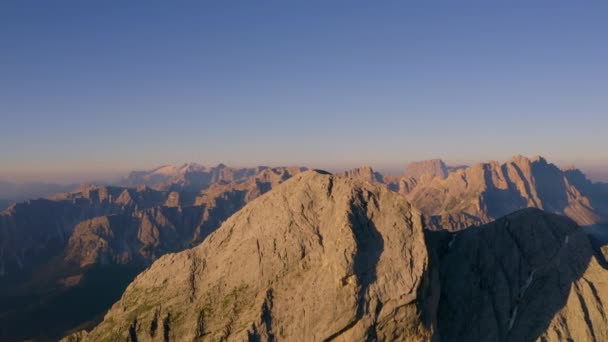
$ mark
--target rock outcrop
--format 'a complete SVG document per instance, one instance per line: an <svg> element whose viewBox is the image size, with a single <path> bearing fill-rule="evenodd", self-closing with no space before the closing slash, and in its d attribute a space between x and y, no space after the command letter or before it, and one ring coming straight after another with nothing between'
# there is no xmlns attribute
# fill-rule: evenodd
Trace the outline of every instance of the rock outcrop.
<svg viewBox="0 0 608 342"><path fill-rule="evenodd" d="M429 340L433 334L433 322L424 310L432 300L429 284L427 250L425 246L422 217L401 195L359 180L332 176L318 171L310 171L296 176L268 194L257 199L233 216L200 245L190 250L162 257L136 279L105 317L103 322L87 335L71 336L75 340L97 341L130 339L139 341L244 340L262 341L295 340L323 341L396 340L421 341Z"/></svg>

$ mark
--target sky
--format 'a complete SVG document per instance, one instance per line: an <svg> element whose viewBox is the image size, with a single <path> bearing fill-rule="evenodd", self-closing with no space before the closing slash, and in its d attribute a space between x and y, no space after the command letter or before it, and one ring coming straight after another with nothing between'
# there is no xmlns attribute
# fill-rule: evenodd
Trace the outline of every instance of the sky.
<svg viewBox="0 0 608 342"><path fill-rule="evenodd" d="M515 154L540 155L560 165L573 164L603 175L608 168L608 1L138 1L55 1L5 0L0 2L0 179L80 181L108 177L168 163L194 162L240 166L293 164L324 168L338 168L369 164L383 170L401 169L410 161L440 157L452 164L508 159Z"/></svg>

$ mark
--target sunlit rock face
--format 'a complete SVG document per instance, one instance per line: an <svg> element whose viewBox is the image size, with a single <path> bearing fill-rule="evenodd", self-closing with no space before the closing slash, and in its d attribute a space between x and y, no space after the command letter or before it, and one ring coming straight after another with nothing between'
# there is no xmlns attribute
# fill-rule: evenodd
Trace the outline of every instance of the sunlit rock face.
<svg viewBox="0 0 608 342"><path fill-rule="evenodd" d="M197 340L304 340L317 341L332 340L355 341L371 339L421 341L429 340L433 334L432 315L424 316L429 294L428 256L424 238L422 217L401 195L359 180L310 171L296 176L281 186L256 200L233 216L196 248L161 258L148 270L137 277L106 316L103 322L90 333L72 336L73 340L83 339L89 341L125 339L152 341L163 335L174 341Z"/></svg>
<svg viewBox="0 0 608 342"><path fill-rule="evenodd" d="M486 223L517 210L529 207L538 208L550 212L568 216L582 226L597 224L608 221L608 192L602 184L591 183L579 170L561 170L541 157L529 158L518 156L503 164L496 162L478 164L450 172L445 177L431 170L421 176L402 179L399 184L399 191L406 194L411 203L428 216L434 216L444 229L457 230L463 229L471 225Z"/></svg>

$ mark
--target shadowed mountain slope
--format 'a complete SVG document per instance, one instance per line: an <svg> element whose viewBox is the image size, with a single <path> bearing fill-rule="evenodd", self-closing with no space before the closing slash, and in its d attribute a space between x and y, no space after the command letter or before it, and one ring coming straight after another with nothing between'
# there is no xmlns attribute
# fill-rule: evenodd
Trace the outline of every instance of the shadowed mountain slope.
<svg viewBox="0 0 608 342"><path fill-rule="evenodd" d="M443 240L443 249L439 248L440 264L441 297L437 319L441 339L448 341L567 341L606 341L608 337L608 271L602 267L585 233L572 220L535 209L526 209L509 215L489 224L456 233Z"/></svg>
<svg viewBox="0 0 608 342"><path fill-rule="evenodd" d="M76 191L54 196L48 199L33 200L14 205L0 213L0 275L10 278L26 275L34 268L56 253L62 250L76 225L80 222L97 216L113 214L158 206L162 205L166 199L167 193L159 192L145 188L131 189L112 187L86 186Z"/></svg>

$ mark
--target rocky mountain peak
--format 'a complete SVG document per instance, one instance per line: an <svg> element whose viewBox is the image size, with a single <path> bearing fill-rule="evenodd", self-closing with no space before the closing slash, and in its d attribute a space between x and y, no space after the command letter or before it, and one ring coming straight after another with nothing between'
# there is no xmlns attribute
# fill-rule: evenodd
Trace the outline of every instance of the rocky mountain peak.
<svg viewBox="0 0 608 342"><path fill-rule="evenodd" d="M428 160L410 163L405 170L404 177L408 178L412 178L418 180L423 177L427 177L430 179L437 177L443 179L447 177L448 173L448 169L445 163L440 159L432 159Z"/></svg>
<svg viewBox="0 0 608 342"><path fill-rule="evenodd" d="M360 167L338 173L337 175L345 177L355 178L364 180L371 183L383 183L383 176L379 173L374 171L372 167L368 165L365 165Z"/></svg>
<svg viewBox="0 0 608 342"><path fill-rule="evenodd" d="M305 336L312 341L340 339L345 340L386 339L427 340L432 334L432 325L423 318L419 304L427 290L426 272L428 260L424 239L422 218L401 195L356 179L338 177L319 171L308 171L297 175L272 191L252 202L228 220L196 248L161 258L129 286L122 298L108 313L102 323L83 339L91 341L134 337L139 341L153 341L156 335L166 335L171 340L226 340L298 340Z"/></svg>
<svg viewBox="0 0 608 342"><path fill-rule="evenodd" d="M451 173L444 179L438 178L413 180L405 178L400 184L400 191L408 195L408 199L425 214L431 216L441 216L445 226L456 226L460 229L481 222L487 222L519 209L530 207L538 208L551 212L569 216L579 224L586 225L601 223L608 219L608 204L605 200L606 196L599 187L591 184L581 172L560 170L557 166L540 157L529 158L519 155L502 164L495 161L477 164Z"/></svg>
<svg viewBox="0 0 608 342"><path fill-rule="evenodd" d="M531 163L531 159L526 156L522 155L514 155L510 160L510 161L520 165L526 164L530 164Z"/></svg>
<svg viewBox="0 0 608 342"><path fill-rule="evenodd" d="M544 157L540 155L537 155L531 158L531 162L542 163L540 164L545 164L549 163L547 161Z"/></svg>

